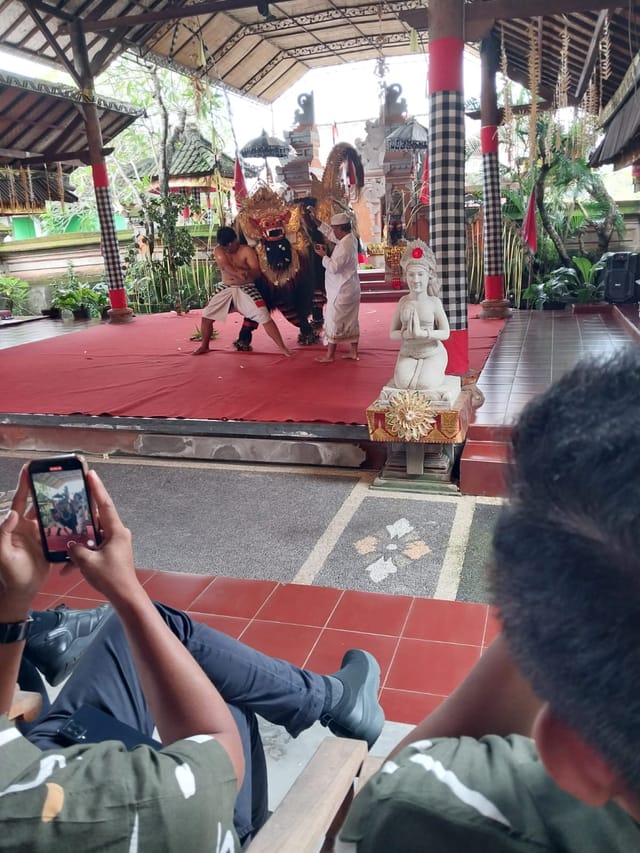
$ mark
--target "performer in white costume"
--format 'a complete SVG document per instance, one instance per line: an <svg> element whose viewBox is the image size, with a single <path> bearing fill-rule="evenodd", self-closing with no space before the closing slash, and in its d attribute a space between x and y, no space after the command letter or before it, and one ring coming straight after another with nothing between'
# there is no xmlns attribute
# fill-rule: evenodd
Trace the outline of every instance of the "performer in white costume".
<svg viewBox="0 0 640 853"><path fill-rule="evenodd" d="M321 222L311 213L319 229L326 238L336 244L331 256L327 256L326 247L322 244L318 244L314 247L317 254L321 256L325 274L325 285L327 300L325 316L325 341L328 345L327 355L316 359L321 363L334 362L337 343L350 343L350 353L342 357L358 360L360 285L358 273L358 246L356 236L352 233L350 216L345 213L336 214L331 219L331 226Z"/></svg>

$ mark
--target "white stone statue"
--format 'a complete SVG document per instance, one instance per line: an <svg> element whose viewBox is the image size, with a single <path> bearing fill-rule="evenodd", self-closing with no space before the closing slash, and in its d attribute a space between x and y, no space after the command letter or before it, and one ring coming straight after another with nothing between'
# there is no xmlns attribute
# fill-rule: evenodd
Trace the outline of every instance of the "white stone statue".
<svg viewBox="0 0 640 853"><path fill-rule="evenodd" d="M450 337L450 328L440 297L440 285L437 275L435 256L429 246L422 239L407 243L400 262L410 292L399 300L391 322L390 338L402 341L392 380L383 390L381 399L391 399L398 389L423 391L432 401L446 407L454 401L460 392L460 381L458 377L445 376L448 354L442 342Z"/></svg>

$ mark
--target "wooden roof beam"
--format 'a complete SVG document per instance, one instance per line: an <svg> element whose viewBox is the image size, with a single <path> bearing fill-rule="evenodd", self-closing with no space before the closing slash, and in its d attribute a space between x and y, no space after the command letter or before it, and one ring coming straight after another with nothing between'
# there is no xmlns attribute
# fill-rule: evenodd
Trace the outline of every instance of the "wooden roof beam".
<svg viewBox="0 0 640 853"><path fill-rule="evenodd" d="M587 12L613 10L620 7L620 0L521 0L516 4L509 0L484 0L484 2L477 2L465 5L465 41L474 42L480 40L496 22L517 19L539 18L548 15L556 16L576 12ZM401 10L397 16L409 26L419 31L427 30L429 26L428 9Z"/></svg>
<svg viewBox="0 0 640 853"><path fill-rule="evenodd" d="M605 22L607 18L608 10L601 10L594 29L581 75L575 91L575 97L577 101L581 100L588 86L597 59L600 41Z"/></svg>
<svg viewBox="0 0 640 853"><path fill-rule="evenodd" d="M203 2L186 5L169 5L158 11L149 10L141 14L111 18L93 19L89 16L81 21L84 32L96 32L123 27L130 27L186 18L196 17L200 15L214 15L220 12L231 11L238 9L256 7L256 0L205 0ZM278 0L280 5L291 0Z"/></svg>

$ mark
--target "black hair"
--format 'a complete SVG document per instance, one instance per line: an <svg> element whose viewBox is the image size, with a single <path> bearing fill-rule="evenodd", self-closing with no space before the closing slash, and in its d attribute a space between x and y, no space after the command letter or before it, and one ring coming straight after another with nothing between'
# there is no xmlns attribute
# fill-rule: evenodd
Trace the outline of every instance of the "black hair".
<svg viewBox="0 0 640 853"><path fill-rule="evenodd" d="M223 226L218 229L216 237L218 244L224 247L231 244L234 240L238 239L236 233L233 228L227 226Z"/></svg>
<svg viewBox="0 0 640 853"><path fill-rule="evenodd" d="M503 507L493 536L492 589L512 655L538 695L549 704L551 711L601 754L632 790L640 794L640 348L633 346L608 359L583 361L525 408L513 432L509 503Z"/></svg>

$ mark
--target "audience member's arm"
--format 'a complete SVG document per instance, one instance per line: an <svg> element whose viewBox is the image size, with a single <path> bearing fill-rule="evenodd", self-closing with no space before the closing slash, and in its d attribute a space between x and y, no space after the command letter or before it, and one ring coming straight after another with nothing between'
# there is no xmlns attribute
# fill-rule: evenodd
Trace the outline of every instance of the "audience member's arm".
<svg viewBox="0 0 640 853"><path fill-rule="evenodd" d="M74 563L93 587L103 593L113 605L124 627L144 693L163 743L167 744L197 734L212 734L227 750L238 778L238 788L242 781L244 770L242 747L236 725L223 699L193 657L166 625L137 578L134 567L130 531L124 527L109 495L95 472L90 471L88 477L91 494L97 505L99 520L103 533L103 543L98 551L92 551L81 545L70 546L70 553Z"/></svg>
<svg viewBox="0 0 640 853"><path fill-rule="evenodd" d="M31 511L27 512L30 494L26 468L22 469L10 512L0 526L0 623L13 623L25 621L29 616L34 598L48 577L50 566L44 557L36 522ZM21 658L25 642L0 644L0 713L7 713L11 706Z"/></svg>
<svg viewBox="0 0 640 853"><path fill-rule="evenodd" d="M468 736L478 738L486 734L507 735L515 733L530 735L533 722L541 703L517 668L508 649L503 635L499 635L468 675L450 696L446 699L394 748L393 755L413 741L432 738Z"/></svg>

